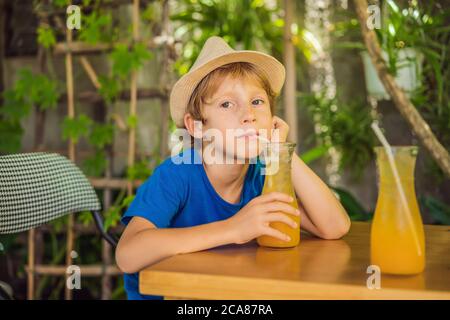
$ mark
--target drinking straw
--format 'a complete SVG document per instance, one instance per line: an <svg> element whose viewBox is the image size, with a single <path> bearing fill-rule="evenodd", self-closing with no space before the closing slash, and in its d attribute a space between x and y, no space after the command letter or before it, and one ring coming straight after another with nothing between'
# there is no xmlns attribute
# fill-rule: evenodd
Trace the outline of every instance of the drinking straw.
<svg viewBox="0 0 450 320"><path fill-rule="evenodd" d="M419 243L419 239L415 228L413 222L412 214L405 195L404 190L401 184L399 174L394 160L392 148L386 139L378 125L376 121L372 121L371 127L380 141L384 148L386 152L390 166L394 176L395 182L400 194L401 201L407 213L407 220L413 232L413 237L418 250L419 255L422 255L421 247Z"/></svg>

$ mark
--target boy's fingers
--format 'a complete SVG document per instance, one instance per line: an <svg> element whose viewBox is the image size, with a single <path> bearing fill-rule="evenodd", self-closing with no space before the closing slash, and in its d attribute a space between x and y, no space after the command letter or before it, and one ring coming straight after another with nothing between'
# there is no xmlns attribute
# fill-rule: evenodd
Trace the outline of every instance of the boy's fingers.
<svg viewBox="0 0 450 320"><path fill-rule="evenodd" d="M260 201L265 203L266 202L279 201L288 202L292 202L294 199L290 196L284 193L278 192L270 192L272 193L265 194L259 197L259 199Z"/></svg>
<svg viewBox="0 0 450 320"><path fill-rule="evenodd" d="M273 228L269 227L266 228L264 234L270 236L271 236L280 240L285 241L289 241L290 239L291 238L287 235Z"/></svg>
<svg viewBox="0 0 450 320"><path fill-rule="evenodd" d="M295 228L297 227L297 223L286 215L282 213L271 213L267 215L267 218L269 222L279 222L284 223L289 226L293 228Z"/></svg>
<svg viewBox="0 0 450 320"><path fill-rule="evenodd" d="M282 212L293 215L298 216L300 216L300 211L296 208L284 202L275 201L277 202L272 202L264 205L264 210L267 212Z"/></svg>

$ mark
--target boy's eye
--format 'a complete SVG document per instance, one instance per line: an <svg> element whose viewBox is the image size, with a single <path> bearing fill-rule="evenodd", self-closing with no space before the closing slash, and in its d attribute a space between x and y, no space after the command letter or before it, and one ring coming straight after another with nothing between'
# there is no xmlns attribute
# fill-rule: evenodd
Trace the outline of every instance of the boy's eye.
<svg viewBox="0 0 450 320"><path fill-rule="evenodd" d="M260 105L264 103L264 100L260 99L256 99L252 101L252 104L255 105Z"/></svg>
<svg viewBox="0 0 450 320"><path fill-rule="evenodd" d="M223 108L230 108L231 106L231 102L227 101L224 102L220 104L222 105L219 105Z"/></svg>

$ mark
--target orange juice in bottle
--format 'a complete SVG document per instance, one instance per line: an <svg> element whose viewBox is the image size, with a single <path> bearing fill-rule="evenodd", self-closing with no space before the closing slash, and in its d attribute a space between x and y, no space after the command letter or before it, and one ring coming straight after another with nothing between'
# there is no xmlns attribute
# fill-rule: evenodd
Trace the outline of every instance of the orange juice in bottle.
<svg viewBox="0 0 450 320"><path fill-rule="evenodd" d="M295 143L286 142L280 143L275 142L266 144L266 174L262 194L265 194L273 192L281 192L291 196L294 200L289 204L298 209L298 206L292 182L291 173L291 165L292 155L295 148ZM300 238L300 219L298 216L290 215L288 216L297 223L297 227L293 228L285 223L279 222L274 222L270 223L271 227L280 231L290 237L290 241L283 241L270 236L261 236L257 238L257 241L260 246L280 248L294 247L299 244Z"/></svg>
<svg viewBox="0 0 450 320"><path fill-rule="evenodd" d="M404 275L417 274L423 272L425 265L425 241L422 221L416 198L414 187L414 171L417 152L417 146L402 146L400 147L392 147L394 162L397 169L400 182L407 205L401 200L403 196L397 185L386 151L383 147L375 147L379 182L379 191L377 203L371 228L371 264L379 266L382 273Z"/></svg>

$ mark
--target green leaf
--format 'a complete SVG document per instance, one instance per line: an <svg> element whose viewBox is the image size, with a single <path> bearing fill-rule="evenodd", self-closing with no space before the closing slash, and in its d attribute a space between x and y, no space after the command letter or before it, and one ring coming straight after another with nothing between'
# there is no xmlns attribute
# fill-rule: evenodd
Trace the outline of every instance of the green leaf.
<svg viewBox="0 0 450 320"><path fill-rule="evenodd" d="M127 168L127 179L130 180L144 180L148 178L152 173L152 171L149 167L149 165L147 161L136 162L133 166Z"/></svg>
<svg viewBox="0 0 450 320"><path fill-rule="evenodd" d="M130 51L126 44L117 44L114 49L110 56L113 63L112 70L114 75L119 77L123 79L128 76L131 72L140 68L146 60L150 59L152 56L144 44L140 43L136 43Z"/></svg>
<svg viewBox="0 0 450 320"><path fill-rule="evenodd" d="M137 126L137 118L134 114L134 116L128 116L127 119L127 125L130 129L132 128L136 128Z"/></svg>
<svg viewBox="0 0 450 320"><path fill-rule="evenodd" d="M43 110L56 107L59 96L56 82L50 79L46 75L40 74L33 74L29 69L21 69L19 72L18 79L15 84L13 91L14 90L15 99L30 106L36 105Z"/></svg>
<svg viewBox="0 0 450 320"><path fill-rule="evenodd" d="M43 47L48 49L49 48L56 44L56 38L52 29L47 26L39 26L37 30L38 37L37 39L38 43L42 45Z"/></svg>
<svg viewBox="0 0 450 320"><path fill-rule="evenodd" d="M28 69L20 69L18 72L18 79L15 84L14 89L16 93L17 97L23 97L32 95L31 96L31 100L35 100L37 95L37 90L35 85L34 76L32 72Z"/></svg>
<svg viewBox="0 0 450 320"><path fill-rule="evenodd" d="M307 164L309 164L314 161L320 158L325 155L328 149L328 147L322 145L311 149L303 153L300 158Z"/></svg>
<svg viewBox="0 0 450 320"><path fill-rule="evenodd" d="M87 176L99 177L99 176L103 175L104 172L108 162L105 153L102 151L97 151L95 154L87 158L83 161L83 170Z"/></svg>
<svg viewBox="0 0 450 320"><path fill-rule="evenodd" d="M57 84L53 81L43 75L36 76L36 86L38 86L38 92L39 92L38 96L34 102L43 110L56 107L59 96L57 89Z"/></svg>
<svg viewBox="0 0 450 320"><path fill-rule="evenodd" d="M49 222L49 224L53 226L54 230L56 233L61 232L63 228L67 225L68 216L66 214L65 216L61 216L61 217L56 219Z"/></svg>
<svg viewBox="0 0 450 320"><path fill-rule="evenodd" d="M143 43L136 43L132 52L134 70L136 70L140 68L146 60L149 60L152 56L151 52L149 51Z"/></svg>
<svg viewBox="0 0 450 320"><path fill-rule="evenodd" d="M52 0L52 2L55 6L60 7L67 7L69 5L71 1L69 0Z"/></svg>
<svg viewBox="0 0 450 320"><path fill-rule="evenodd" d="M63 139L65 140L69 139L73 139L74 143L78 142L79 138L86 136L89 132L90 127L93 121L86 116L82 114L77 117L79 118L73 118L73 119L66 117L63 123Z"/></svg>
<svg viewBox="0 0 450 320"><path fill-rule="evenodd" d="M103 98L104 98L107 103L112 103L117 97L119 93L120 89L119 83L116 79L105 76L100 76L99 79L100 87L99 92Z"/></svg>
<svg viewBox="0 0 450 320"><path fill-rule="evenodd" d="M91 14L87 15L83 15L83 28L81 28L79 38L79 39L88 43L93 44L100 42L107 42L111 41L113 36L111 28L112 28L112 18L111 13L100 13L94 10Z"/></svg>
<svg viewBox="0 0 450 320"><path fill-rule="evenodd" d="M186 66L191 67L197 57L201 48L208 37L214 35L223 37L233 48L238 44L244 49L251 50L262 50L270 53L276 57L281 59L283 44L283 12L280 6L269 7L266 1L254 0L239 0L219 1L199 0L195 1L187 0L182 0L178 2L177 8L171 16L171 20L185 27L176 30L176 36L184 39L183 51L175 65L177 73L182 74L186 71Z"/></svg>
<svg viewBox="0 0 450 320"><path fill-rule="evenodd" d="M91 133L89 136L89 142L94 146L98 148L102 148L107 145L111 144L113 140L114 130L114 129L113 125L109 124L95 124L92 129Z"/></svg>
<svg viewBox="0 0 450 320"><path fill-rule="evenodd" d="M0 235L0 256L2 255L6 255L10 250L14 249L14 245L16 244L16 239L17 241L18 234L4 234Z"/></svg>
<svg viewBox="0 0 450 320"><path fill-rule="evenodd" d="M149 3L143 12L142 12L141 16L143 20L151 21L155 19L155 11L154 7L152 3L150 3L150 5Z"/></svg>
<svg viewBox="0 0 450 320"><path fill-rule="evenodd" d="M111 227L115 227L120 220L121 218L121 206L112 206L106 211L105 216L104 224L103 228L106 233Z"/></svg>
<svg viewBox="0 0 450 320"><path fill-rule="evenodd" d="M131 195L129 196L128 196L123 200L122 205L124 207L128 207L134 199L135 197L135 195Z"/></svg>
<svg viewBox="0 0 450 320"><path fill-rule="evenodd" d="M305 95L300 98L304 101L300 104L307 107L313 119L318 117L323 130L316 134L320 144L329 147L328 143L336 148L341 154L339 166L340 171L346 168L351 169L352 177L357 180L361 178L363 171L368 163L373 159L374 155L372 149L376 141L370 126L372 122L372 117L364 102L355 100L347 103L336 97L331 99L326 97L325 91L314 95Z"/></svg>
<svg viewBox="0 0 450 320"><path fill-rule="evenodd" d="M422 196L419 198L421 203L429 210L431 216L432 216L436 223L446 225L450 225L450 206L449 206L442 202L431 196Z"/></svg>
<svg viewBox="0 0 450 320"><path fill-rule="evenodd" d="M21 145L21 141L23 130L19 122L14 122L12 123L4 120L0 120L0 153L16 153L20 151Z"/></svg>
<svg viewBox="0 0 450 320"><path fill-rule="evenodd" d="M365 50L366 48L363 43L354 41L355 42L347 41L341 41L339 42L331 44L333 45L333 48L344 49L352 49Z"/></svg>
<svg viewBox="0 0 450 320"><path fill-rule="evenodd" d="M0 114L8 121L12 123L20 122L20 120L28 115L32 107L32 105L23 98L17 95L17 92L13 90L7 90L3 93L4 103L0 110Z"/></svg>
<svg viewBox="0 0 450 320"><path fill-rule="evenodd" d="M86 226L90 225L93 221L93 217L91 212L87 211L83 211L77 215L77 220L83 224L85 226Z"/></svg>
<svg viewBox="0 0 450 320"><path fill-rule="evenodd" d="M114 49L110 55L113 64L112 69L113 74L123 78L127 76L131 72L132 68L131 55L128 48L125 44L117 44Z"/></svg>

